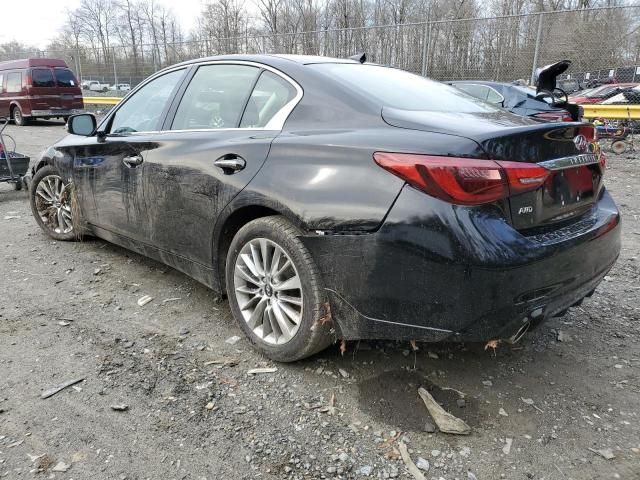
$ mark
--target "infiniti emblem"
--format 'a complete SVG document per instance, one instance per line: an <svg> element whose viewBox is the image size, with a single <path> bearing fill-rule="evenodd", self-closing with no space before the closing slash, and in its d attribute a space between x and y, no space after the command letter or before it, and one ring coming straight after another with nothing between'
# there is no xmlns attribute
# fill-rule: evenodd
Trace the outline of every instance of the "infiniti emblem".
<svg viewBox="0 0 640 480"><path fill-rule="evenodd" d="M574 137L573 141L577 149L581 152L586 152L588 148L588 142L585 136L581 134Z"/></svg>

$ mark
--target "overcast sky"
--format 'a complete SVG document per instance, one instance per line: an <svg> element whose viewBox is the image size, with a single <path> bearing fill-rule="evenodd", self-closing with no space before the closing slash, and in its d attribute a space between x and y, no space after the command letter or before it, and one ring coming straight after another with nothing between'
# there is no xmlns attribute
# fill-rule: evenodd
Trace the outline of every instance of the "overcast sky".
<svg viewBox="0 0 640 480"><path fill-rule="evenodd" d="M44 48L50 39L54 38L65 21L65 8L74 9L79 5L80 0L0 0L0 17L2 21L2 27L0 27L0 44L14 40L27 44ZM195 25L197 16L201 13L202 0L157 0L158 3L172 9L179 19L184 32L188 33Z"/></svg>

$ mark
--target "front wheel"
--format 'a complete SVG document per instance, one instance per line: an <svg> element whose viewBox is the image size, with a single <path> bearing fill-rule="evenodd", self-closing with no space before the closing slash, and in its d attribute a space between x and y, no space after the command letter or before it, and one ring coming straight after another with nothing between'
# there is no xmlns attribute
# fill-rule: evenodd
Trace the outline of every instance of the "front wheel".
<svg viewBox="0 0 640 480"><path fill-rule="evenodd" d="M79 212L74 200L72 186L63 179L56 169L51 166L46 166L37 171L33 178L30 189L30 201L33 214L38 224L46 234L57 240L69 241L79 239L79 233L77 229Z"/></svg>
<svg viewBox="0 0 640 480"><path fill-rule="evenodd" d="M295 361L317 353L328 346L332 339L328 326L319 321L325 314L326 301L319 272L310 254L298 237L301 232L283 217L271 216L252 221L240 229L231 243L226 262L226 286L231 310L241 328L256 348L273 360L284 362Z"/></svg>

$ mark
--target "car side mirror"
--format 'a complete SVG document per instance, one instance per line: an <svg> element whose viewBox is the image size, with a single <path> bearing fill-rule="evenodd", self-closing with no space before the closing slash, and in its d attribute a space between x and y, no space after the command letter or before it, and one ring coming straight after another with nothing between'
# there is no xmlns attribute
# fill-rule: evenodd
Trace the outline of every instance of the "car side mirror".
<svg viewBox="0 0 640 480"><path fill-rule="evenodd" d="M71 134L85 136L90 136L95 133L97 126L97 122L95 116L89 112L81 114L70 116L67 122L67 131Z"/></svg>

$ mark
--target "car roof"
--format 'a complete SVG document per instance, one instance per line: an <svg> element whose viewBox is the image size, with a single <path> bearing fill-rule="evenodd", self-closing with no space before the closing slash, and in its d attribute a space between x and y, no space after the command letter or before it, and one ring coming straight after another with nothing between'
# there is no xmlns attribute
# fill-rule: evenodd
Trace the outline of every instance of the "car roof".
<svg viewBox="0 0 640 480"><path fill-rule="evenodd" d="M300 55L276 54L232 54L230 55L220 55L193 59L168 67L169 68L214 61L247 61L265 64L274 67L282 65L282 61L291 62L301 65L305 65L323 63L337 63L358 64L359 62L349 59L343 59L320 56Z"/></svg>

